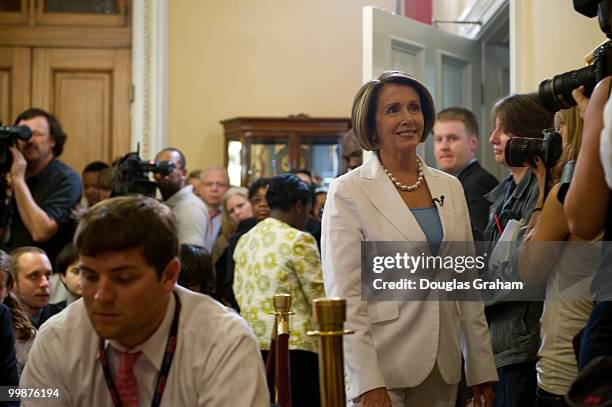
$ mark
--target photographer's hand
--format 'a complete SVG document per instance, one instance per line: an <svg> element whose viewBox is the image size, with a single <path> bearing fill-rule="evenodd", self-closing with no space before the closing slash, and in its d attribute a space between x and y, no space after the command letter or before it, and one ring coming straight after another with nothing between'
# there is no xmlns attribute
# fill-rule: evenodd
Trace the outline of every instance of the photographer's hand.
<svg viewBox="0 0 612 407"><path fill-rule="evenodd" d="M584 87L582 84L581 86L577 88L572 91L572 96L575 101L576 101L580 114L581 118L584 119L584 113L588 104L589 100L590 99L585 96L584 95Z"/></svg>
<svg viewBox="0 0 612 407"><path fill-rule="evenodd" d="M535 157L534 160L537 167L530 167L531 171L537 177L539 190L539 197L535 206L537 208L542 208L543 204L546 197L545 195L546 187L545 182L546 184L546 172L547 170L543 162L540 157Z"/></svg>
<svg viewBox="0 0 612 407"><path fill-rule="evenodd" d="M13 161L10 170L10 176L13 183L21 181L25 181L25 176L27 165L27 163L22 153L15 147L9 147L12 157Z"/></svg>

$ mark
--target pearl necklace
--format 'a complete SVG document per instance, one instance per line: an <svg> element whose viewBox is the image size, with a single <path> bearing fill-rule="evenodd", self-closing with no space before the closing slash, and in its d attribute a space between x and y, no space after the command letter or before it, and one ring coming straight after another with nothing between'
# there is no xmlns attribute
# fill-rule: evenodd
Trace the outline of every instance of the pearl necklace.
<svg viewBox="0 0 612 407"><path fill-rule="evenodd" d="M404 191L410 192L416 190L420 186L424 179L424 174L422 165L421 161L417 158L417 174L418 174L416 183L412 185L407 185L402 183L387 169L381 164L383 170L397 188Z"/></svg>

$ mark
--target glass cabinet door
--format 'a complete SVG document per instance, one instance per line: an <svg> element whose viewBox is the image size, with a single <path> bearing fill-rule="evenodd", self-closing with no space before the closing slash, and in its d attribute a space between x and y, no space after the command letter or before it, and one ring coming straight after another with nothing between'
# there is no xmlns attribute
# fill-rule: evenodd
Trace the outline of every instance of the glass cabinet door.
<svg viewBox="0 0 612 407"><path fill-rule="evenodd" d="M268 139L252 139L247 143L248 155L250 158L250 167L247 173L247 179L249 184L256 179L260 177L269 177L287 172L291 169L290 164L289 146L288 139L279 138L275 139L266 138Z"/></svg>
<svg viewBox="0 0 612 407"><path fill-rule="evenodd" d="M84 25L113 26L123 26L127 24L126 15L127 0L39 0L36 7L36 22L43 24Z"/></svg>
<svg viewBox="0 0 612 407"><path fill-rule="evenodd" d="M22 24L27 23L28 19L28 11L27 0L0 0L0 24Z"/></svg>
<svg viewBox="0 0 612 407"><path fill-rule="evenodd" d="M319 178L315 181L321 186L328 187L330 182L339 175L341 161L339 139L332 137L307 137L301 139L300 148L300 168L305 168L310 170L315 178Z"/></svg>

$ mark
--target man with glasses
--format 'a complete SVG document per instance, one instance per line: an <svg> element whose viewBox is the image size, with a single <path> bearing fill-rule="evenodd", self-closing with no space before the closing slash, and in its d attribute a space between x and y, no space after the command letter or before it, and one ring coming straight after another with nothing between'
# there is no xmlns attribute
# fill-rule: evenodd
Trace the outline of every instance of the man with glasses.
<svg viewBox="0 0 612 407"><path fill-rule="evenodd" d="M227 170L222 167L212 167L203 171L201 177L202 183L200 192L200 196L206 205L208 210L209 218L209 234L207 239L207 243L212 248L221 228L221 207L223 196L229 187L229 176Z"/></svg>
<svg viewBox="0 0 612 407"><path fill-rule="evenodd" d="M11 147L12 165L8 174L12 189L12 197L4 218L8 224L0 226L3 247L7 252L22 246L37 246L44 250L52 263L62 247L70 241L76 225L72 217L72 211L80 201L82 190L80 176L72 169L57 158L62 154L67 137L57 119L51 114L41 109L31 108L20 114L15 121L16 125L29 127L32 133L29 140L18 140L15 147Z"/></svg>
<svg viewBox="0 0 612 407"><path fill-rule="evenodd" d="M193 193L193 186L186 184L187 171L185 158L182 152L175 148L168 147L160 151L156 156L156 161L171 161L174 165L174 169L166 176L162 177L160 173L155 173L154 177L162 195L163 200L172 210L176 218L178 232L179 244L191 244L203 247L210 253L213 247L207 239L209 231L208 216L207 209L203 202Z"/></svg>

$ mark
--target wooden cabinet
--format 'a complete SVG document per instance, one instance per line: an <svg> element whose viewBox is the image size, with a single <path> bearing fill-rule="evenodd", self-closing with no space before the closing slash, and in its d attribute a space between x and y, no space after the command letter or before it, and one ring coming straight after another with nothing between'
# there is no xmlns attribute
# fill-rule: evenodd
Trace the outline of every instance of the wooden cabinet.
<svg viewBox="0 0 612 407"><path fill-rule="evenodd" d="M128 25L127 14L128 0L0 0L0 24L27 24L31 26L42 25L83 26L111 26L122 27Z"/></svg>
<svg viewBox="0 0 612 407"><path fill-rule="evenodd" d="M230 174L230 179L233 184L247 185L257 178L263 176L274 176L296 168L307 168L326 185L340 172L340 141L343 134L350 129L350 118L313 118L303 115L281 118L249 117L239 117L221 121L225 134L225 163Z"/></svg>
<svg viewBox="0 0 612 407"><path fill-rule="evenodd" d="M38 107L50 111L59 119L68 137L61 159L79 172L91 161L100 160L110 162L130 149L131 39L131 27L127 12L128 0L0 0L0 118L4 124L12 124L18 114L30 107Z"/></svg>

